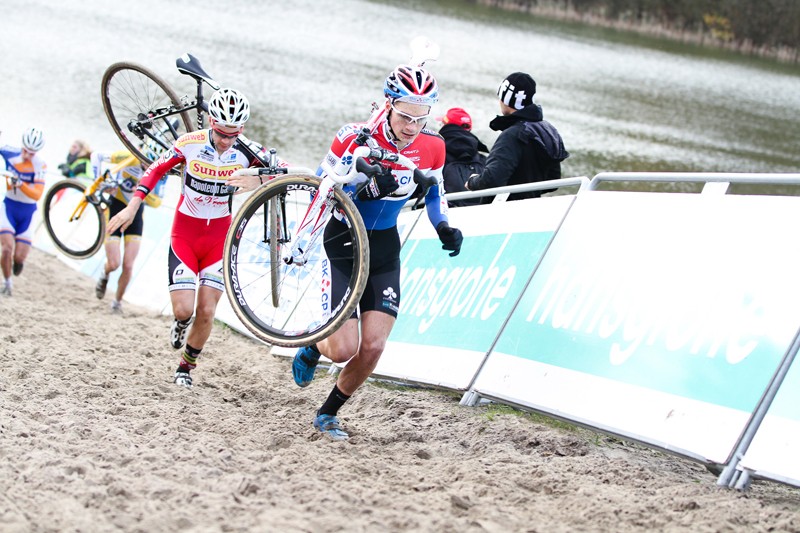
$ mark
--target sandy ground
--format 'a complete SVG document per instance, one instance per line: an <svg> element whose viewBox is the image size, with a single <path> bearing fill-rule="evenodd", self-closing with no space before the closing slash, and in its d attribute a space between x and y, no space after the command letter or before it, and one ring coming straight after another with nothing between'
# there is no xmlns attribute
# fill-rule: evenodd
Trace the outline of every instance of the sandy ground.
<svg viewBox="0 0 800 533"><path fill-rule="evenodd" d="M123 316L111 315L108 302L95 299L92 281L34 249L11 298L0 297L0 531L498 531L800 531L800 489L758 480L746 494L716 487L716 478L701 465L634 444L537 419L497 406L459 407L457 394L369 383L339 413L352 439L341 444L321 437L311 426L312 414L332 387L332 377L322 372L308 389L299 389L292 383L289 360L270 356L268 350L218 323L195 372L195 387L190 391L170 383L179 354L168 345L169 318L128 304Z"/></svg>

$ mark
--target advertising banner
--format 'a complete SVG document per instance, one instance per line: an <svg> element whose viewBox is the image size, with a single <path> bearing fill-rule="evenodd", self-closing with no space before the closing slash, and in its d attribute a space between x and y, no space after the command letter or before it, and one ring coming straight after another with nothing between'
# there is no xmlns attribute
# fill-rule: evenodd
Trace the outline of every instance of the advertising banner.
<svg viewBox="0 0 800 533"><path fill-rule="evenodd" d="M800 198L755 196L630 193L593 191L579 195L476 382L475 389L481 396L495 397L719 463L725 463L746 422L791 343L800 323L800 278L795 273L800 260L795 233L800 224Z"/></svg>
<svg viewBox="0 0 800 533"><path fill-rule="evenodd" d="M462 390L468 386L571 204L575 196L558 196L505 203L450 209L450 225L463 231L464 239L460 254L453 258L444 249L426 215L421 217L401 251L400 313L375 374L382 376Z"/></svg>

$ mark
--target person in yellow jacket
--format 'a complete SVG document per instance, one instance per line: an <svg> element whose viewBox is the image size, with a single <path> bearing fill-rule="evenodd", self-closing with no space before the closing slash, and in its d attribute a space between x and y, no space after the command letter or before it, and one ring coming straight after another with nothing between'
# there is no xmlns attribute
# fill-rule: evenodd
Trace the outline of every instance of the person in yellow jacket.
<svg viewBox="0 0 800 533"><path fill-rule="evenodd" d="M133 222L124 231L118 230L107 236L104 244L106 256L106 260L103 271L95 287L95 293L98 299L104 299L110 274L122 266L122 271L118 280L115 296L111 303L111 312L122 313L122 300L131 277L135 261L140 249L143 226L143 216L144 206L157 207L162 203L157 189L154 194L148 196L137 212ZM118 151L111 154L92 153L92 165L95 176L102 172L110 172L119 184L111 198L108 213L109 218L115 215L127 206L144 172L144 168L136 158L128 151ZM120 243L124 238L124 252L120 254Z"/></svg>

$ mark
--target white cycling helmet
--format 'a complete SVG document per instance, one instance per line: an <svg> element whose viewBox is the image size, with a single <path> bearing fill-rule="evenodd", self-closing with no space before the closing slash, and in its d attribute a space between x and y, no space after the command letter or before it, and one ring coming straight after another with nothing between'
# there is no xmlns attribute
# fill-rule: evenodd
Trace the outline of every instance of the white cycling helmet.
<svg viewBox="0 0 800 533"><path fill-rule="evenodd" d="M22 144L24 148L33 152L37 152L42 149L45 143L42 131L37 128L30 128L23 133L22 138Z"/></svg>
<svg viewBox="0 0 800 533"><path fill-rule="evenodd" d="M242 127L249 118L250 112L249 102L246 97L237 90L226 88L221 88L214 93L209 100L208 107L209 116L214 119L216 123L226 127Z"/></svg>

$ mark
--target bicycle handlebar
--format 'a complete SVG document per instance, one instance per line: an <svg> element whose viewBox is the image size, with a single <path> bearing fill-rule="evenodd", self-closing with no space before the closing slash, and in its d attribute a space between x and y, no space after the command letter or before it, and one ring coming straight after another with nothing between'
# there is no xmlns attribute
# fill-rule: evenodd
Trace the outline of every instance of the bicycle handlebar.
<svg viewBox="0 0 800 533"><path fill-rule="evenodd" d="M15 174L7 170L0 170L0 176L10 180L11 184L15 187L21 182L20 177Z"/></svg>
<svg viewBox="0 0 800 533"><path fill-rule="evenodd" d="M376 160L394 162L412 171L414 182L423 188L423 192L422 197L426 194L429 188L437 184L437 180L432 177L426 176L412 161L402 154L394 153L382 148L370 148L366 146L360 146L354 150L353 155L355 159L355 163L348 174L342 177L334 175L330 176L338 183L348 183L360 172L369 175L373 175L379 173L382 169L381 165L368 163L365 159L370 158Z"/></svg>
<svg viewBox="0 0 800 533"><path fill-rule="evenodd" d="M300 174L315 175L314 171L305 167L280 167L276 168L258 167L248 167L239 169L233 172L232 176L274 176L288 174Z"/></svg>

